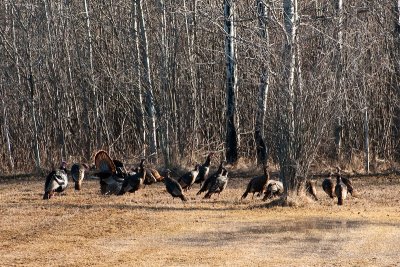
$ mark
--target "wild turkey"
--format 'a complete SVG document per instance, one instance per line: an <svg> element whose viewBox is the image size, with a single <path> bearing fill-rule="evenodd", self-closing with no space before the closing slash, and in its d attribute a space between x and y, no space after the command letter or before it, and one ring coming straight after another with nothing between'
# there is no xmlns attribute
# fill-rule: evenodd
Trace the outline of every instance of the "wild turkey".
<svg viewBox="0 0 400 267"><path fill-rule="evenodd" d="M120 190L117 195L122 195L126 193L126 192L133 193L139 190L143 185L146 173L145 170L144 164L144 160L142 160L142 161L139 168L137 173L132 174L128 174L125 178L123 182Z"/></svg>
<svg viewBox="0 0 400 267"><path fill-rule="evenodd" d="M283 183L279 181L275 180L270 180L267 182L266 191L263 200L266 200L273 197L282 195L284 191Z"/></svg>
<svg viewBox="0 0 400 267"><path fill-rule="evenodd" d="M199 168L199 172L195 180L195 183L202 185L202 183L206 180L208 176L209 170L211 164L211 160L214 154L215 153L209 153L207 157L205 162Z"/></svg>
<svg viewBox="0 0 400 267"><path fill-rule="evenodd" d="M127 174L123 172L121 167L119 165L118 171L113 160L109 156L104 150L101 150L96 153L95 158L95 164L98 171L96 174L100 180L100 186L101 194L109 195L110 194L117 194L120 192L123 181Z"/></svg>
<svg viewBox="0 0 400 267"><path fill-rule="evenodd" d="M81 190L82 183L85 176L89 169L89 166L86 164L85 163L81 164L76 163L72 165L71 170L71 175L74 181L75 185L75 190Z"/></svg>
<svg viewBox="0 0 400 267"><path fill-rule="evenodd" d="M175 180L170 177L170 173L171 171L167 169L166 172L163 182L165 183L166 189L167 191L173 198L178 197L183 201L187 201L187 198L184 196L182 188L180 184Z"/></svg>
<svg viewBox="0 0 400 267"><path fill-rule="evenodd" d="M342 182L346 185L348 193L352 194L351 195L356 197L357 196L356 191L355 191L351 181L349 178L342 176L341 177Z"/></svg>
<svg viewBox="0 0 400 267"><path fill-rule="evenodd" d="M208 191L204 197L205 198L210 198L212 194L217 193L218 193L218 198L220 194L226 187L229 179L228 178L228 171L224 168L222 172L214 179L213 180L210 186Z"/></svg>
<svg viewBox="0 0 400 267"><path fill-rule="evenodd" d="M311 180L307 179L305 186L306 190L306 192L312 196L316 200L318 200L316 189L316 182L315 180Z"/></svg>
<svg viewBox="0 0 400 267"><path fill-rule="evenodd" d="M249 182L246 190L242 196L241 199L245 199L247 197L248 193L253 193L252 198L253 199L254 198L254 194L257 193L260 195L265 191L266 187L268 181L270 176L269 175L268 165L264 165L263 169L264 173L264 175L255 177L250 180L250 182Z"/></svg>
<svg viewBox="0 0 400 267"><path fill-rule="evenodd" d="M51 171L48 175L45 182L43 199L49 199L53 196L55 192L62 192L67 188L68 184L68 180L66 166L67 166L66 162L63 161L59 169Z"/></svg>
<svg viewBox="0 0 400 267"><path fill-rule="evenodd" d="M224 170L226 170L223 166L225 162L226 161L221 161L221 162L218 169L214 174L209 177L203 182L201 187L199 191L198 191L196 195L199 195L204 192L208 190L209 190L210 186L214 183L218 176L220 176Z"/></svg>
<svg viewBox="0 0 400 267"><path fill-rule="evenodd" d="M357 196L356 192L355 191L351 181L350 178L345 177L342 175L342 171L340 167L336 167L337 175L340 175L341 177L342 182L346 185L348 193L349 193L353 196Z"/></svg>
<svg viewBox="0 0 400 267"><path fill-rule="evenodd" d="M347 187L342 181L342 179L340 175L338 174L336 180L335 192L338 199L338 205L343 205L343 201L346 199L347 195Z"/></svg>
<svg viewBox="0 0 400 267"><path fill-rule="evenodd" d="M332 173L330 173L329 177L324 179L322 183L322 187L324 191L330 198L334 198L336 196L335 191L335 186L333 181L331 177L332 175Z"/></svg>
<svg viewBox="0 0 400 267"><path fill-rule="evenodd" d="M190 190L192 185L193 185L198 174L200 165L198 164L196 164L195 168L181 176L178 180L178 182L185 191L188 190Z"/></svg>
<svg viewBox="0 0 400 267"><path fill-rule="evenodd" d="M150 185L154 183L162 181L164 178L165 177L161 176L157 170L153 168L145 168L145 173L144 184L146 185Z"/></svg>

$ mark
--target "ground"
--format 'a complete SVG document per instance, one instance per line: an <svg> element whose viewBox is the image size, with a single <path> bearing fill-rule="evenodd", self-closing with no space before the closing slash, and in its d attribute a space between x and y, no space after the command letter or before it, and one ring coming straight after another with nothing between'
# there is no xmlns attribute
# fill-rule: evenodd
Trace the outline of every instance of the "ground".
<svg viewBox="0 0 400 267"><path fill-rule="evenodd" d="M172 198L166 191L162 183L149 186L135 193L122 196L100 196L98 181L93 179L85 180L81 191L75 192L72 184L65 193L49 200L42 200L44 177L8 178L0 179L0 266L175 266L246 266L250 265L277 266L400 266L400 176L368 177L354 178L353 182L358 192L358 198L349 196L344 206L338 206L320 189L322 178L318 178L318 202L304 197L298 206L288 207L277 207L256 197L252 200L250 195L243 201L239 201L251 176L231 178L227 188L219 198L212 196L211 200L203 200L201 196L196 196L198 184L185 194L190 198L187 204Z"/></svg>

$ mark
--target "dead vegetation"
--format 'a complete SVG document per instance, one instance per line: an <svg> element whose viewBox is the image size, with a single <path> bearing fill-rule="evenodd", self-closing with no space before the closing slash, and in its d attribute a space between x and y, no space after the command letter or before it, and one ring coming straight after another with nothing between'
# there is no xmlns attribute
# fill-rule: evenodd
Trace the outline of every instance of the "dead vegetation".
<svg viewBox="0 0 400 267"><path fill-rule="evenodd" d="M359 193L359 198L349 197L341 208L321 190L321 179L317 178L319 202L303 196L293 200L291 207L274 207L275 199L264 202L259 198L239 200L251 176L234 177L230 180L227 188L218 199L213 196L211 200L204 200L196 195L198 184L187 193L188 201L184 204L178 199L172 200L162 183L151 185L135 193L122 196L103 196L99 194L98 180L85 180L81 192L74 191L72 186L62 195L48 201L42 200L44 178L2 179L0 190L0 237L0 266L76 266L145 265L149 266L226 265L242 266L247 265L292 266L399 266L400 262L398 255L400 232L400 175L354 178L353 182Z"/></svg>

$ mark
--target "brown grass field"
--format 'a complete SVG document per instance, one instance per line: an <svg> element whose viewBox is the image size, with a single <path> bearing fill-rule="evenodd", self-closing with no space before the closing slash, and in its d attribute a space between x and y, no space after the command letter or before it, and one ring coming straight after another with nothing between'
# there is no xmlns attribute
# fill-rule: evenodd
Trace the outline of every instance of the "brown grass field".
<svg viewBox="0 0 400 267"><path fill-rule="evenodd" d="M103 196L99 194L98 180L86 179L81 192L75 192L71 184L65 193L48 201L42 200L44 177L11 179L7 178L0 179L0 266L250 266L400 266L400 176L370 177L354 178L353 182L359 194L357 198L350 196L343 206L338 206L320 188L322 177L318 181L318 202L305 197L294 207L271 207L271 201L265 202L258 198L251 199L251 194L244 202L239 200L251 176L242 175L231 179L227 188L218 199L214 195L211 200L205 200L196 195L198 184L188 193L189 201L184 203L170 196L162 183L149 186L135 193L122 196Z"/></svg>

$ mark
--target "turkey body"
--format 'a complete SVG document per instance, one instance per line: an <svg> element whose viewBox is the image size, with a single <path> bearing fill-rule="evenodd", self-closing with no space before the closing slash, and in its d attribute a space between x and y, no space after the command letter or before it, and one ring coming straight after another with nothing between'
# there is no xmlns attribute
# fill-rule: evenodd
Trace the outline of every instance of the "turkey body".
<svg viewBox="0 0 400 267"><path fill-rule="evenodd" d="M246 190L242 196L241 199L245 199L249 193L253 193L252 198L253 199L254 198L254 194L257 193L261 196L264 192L266 188L267 183L269 179L269 173L268 166L264 166L263 171L264 169L264 175L255 177L251 179L247 186Z"/></svg>
<svg viewBox="0 0 400 267"><path fill-rule="evenodd" d="M75 190L81 190L83 180L84 180L86 172L87 172L89 168L87 164L80 164L76 163L72 165L71 170L71 175L75 184Z"/></svg>
<svg viewBox="0 0 400 267"><path fill-rule="evenodd" d="M223 169L221 173L214 179L210 182L209 190L208 191L204 197L205 198L211 198L212 194L218 193L218 198L220 194L225 189L228 183L228 171L225 169Z"/></svg>
<svg viewBox="0 0 400 267"><path fill-rule="evenodd" d="M118 194L121 190L122 184L127 174L124 172L124 168L120 166L117 168L114 162L104 150L101 150L96 153L95 158L95 164L98 171L96 174L100 180L100 188L101 194L107 195L114 194ZM116 163L119 164L119 162Z"/></svg>
<svg viewBox="0 0 400 267"><path fill-rule="evenodd" d="M337 179L335 188L335 192L338 199L337 205L343 205L345 198L346 200L347 194L347 187L342 181L342 179L340 175L337 175Z"/></svg>
<svg viewBox="0 0 400 267"><path fill-rule="evenodd" d="M178 179L178 183L181 185L182 189L186 190L190 190L196 179L199 172L200 165L198 164L197 164L194 169L188 172L183 175Z"/></svg>
<svg viewBox="0 0 400 267"><path fill-rule="evenodd" d="M210 186L214 183L218 176L219 176L223 173L224 169L225 171L227 170L223 167L224 161L221 161L221 162L217 171L212 175L207 178L202 184L200 189L197 193L196 195L199 195L204 192L208 190L209 190Z"/></svg>
<svg viewBox="0 0 400 267"><path fill-rule="evenodd" d="M207 157L205 162L200 166L199 167L199 172L195 180L195 183L202 185L202 183L206 180L208 176L211 163L211 159L213 155L213 153L209 153Z"/></svg>
<svg viewBox="0 0 400 267"><path fill-rule="evenodd" d="M324 179L322 183L322 187L324 191L330 198L334 198L336 196L335 191L335 186L333 181L330 176L329 178Z"/></svg>
<svg viewBox="0 0 400 267"><path fill-rule="evenodd" d="M282 195L284 191L283 183L279 181L275 180L270 180L267 182L266 191L263 200L265 200L273 197Z"/></svg>
<svg viewBox="0 0 400 267"><path fill-rule="evenodd" d="M146 174L146 171L144 167L144 160L142 160L142 161L139 168L137 173L134 173L126 175L122 183L120 191L119 190L118 195L122 195L127 192L132 193L136 192L137 191L144 186L144 182Z"/></svg>
<svg viewBox="0 0 400 267"><path fill-rule="evenodd" d="M47 177L45 182L43 199L49 199L53 196L55 192L64 192L68 185L68 179L66 169L66 163L63 162L60 168L49 173Z"/></svg>
<svg viewBox="0 0 400 267"><path fill-rule="evenodd" d="M187 201L187 198L184 196L182 187L181 186L178 182L170 177L170 170L167 170L164 178L163 181L165 184L167 192L174 198L178 197L179 198L183 201Z"/></svg>

